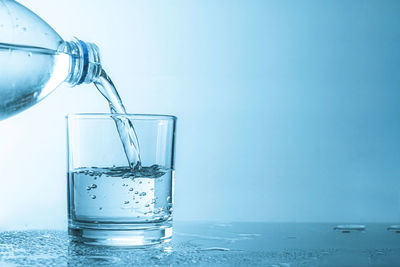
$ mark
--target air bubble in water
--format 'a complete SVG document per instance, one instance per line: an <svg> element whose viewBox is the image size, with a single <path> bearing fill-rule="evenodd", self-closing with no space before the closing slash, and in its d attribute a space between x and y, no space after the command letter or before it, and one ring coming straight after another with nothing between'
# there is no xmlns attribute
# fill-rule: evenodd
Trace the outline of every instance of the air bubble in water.
<svg viewBox="0 0 400 267"><path fill-rule="evenodd" d="M138 195L140 196L146 196L146 192L143 192Z"/></svg>
<svg viewBox="0 0 400 267"><path fill-rule="evenodd" d="M96 195L92 195L90 196L92 199L96 199Z"/></svg>
<svg viewBox="0 0 400 267"><path fill-rule="evenodd" d="M86 189L86 190L90 191L88 190L91 190L91 186L87 186Z"/></svg>
<svg viewBox="0 0 400 267"><path fill-rule="evenodd" d="M129 204L129 201L127 200L123 202L125 203L123 204Z"/></svg>
<svg viewBox="0 0 400 267"><path fill-rule="evenodd" d="M32 56L32 52L29 52L28 55L28 57L31 57Z"/></svg>
<svg viewBox="0 0 400 267"><path fill-rule="evenodd" d="M135 190L135 194L138 194L140 192L136 191Z"/></svg>
<svg viewBox="0 0 400 267"><path fill-rule="evenodd" d="M138 202L140 201L135 201L136 204L140 203Z"/></svg>
<svg viewBox="0 0 400 267"><path fill-rule="evenodd" d="M146 203L145 207L149 207L151 205L147 204Z"/></svg>
<svg viewBox="0 0 400 267"><path fill-rule="evenodd" d="M97 185L96 184L92 184L91 187L93 189L97 188Z"/></svg>
<svg viewBox="0 0 400 267"><path fill-rule="evenodd" d="M134 189L133 188L129 188L129 191L133 191Z"/></svg>

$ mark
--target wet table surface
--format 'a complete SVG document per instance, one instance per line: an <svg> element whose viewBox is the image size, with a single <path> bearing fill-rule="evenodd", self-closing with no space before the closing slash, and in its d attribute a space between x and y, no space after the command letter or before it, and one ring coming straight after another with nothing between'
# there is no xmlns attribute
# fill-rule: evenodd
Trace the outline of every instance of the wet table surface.
<svg viewBox="0 0 400 267"><path fill-rule="evenodd" d="M394 266L400 266L400 230L388 230L389 224L365 224L365 228L359 227L352 229L334 228L338 224L260 223L174 223L174 238L170 243L154 246L143 249L101 247L79 244L70 242L66 231L43 230L39 231L0 231L0 266L132 266L136 265L149 266L175 266L186 265L217 266Z"/></svg>

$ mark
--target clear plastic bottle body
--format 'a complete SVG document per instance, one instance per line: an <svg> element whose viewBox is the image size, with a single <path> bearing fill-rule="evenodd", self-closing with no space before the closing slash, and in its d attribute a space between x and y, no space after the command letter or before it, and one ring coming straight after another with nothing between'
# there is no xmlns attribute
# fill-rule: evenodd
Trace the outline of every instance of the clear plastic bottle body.
<svg viewBox="0 0 400 267"><path fill-rule="evenodd" d="M68 54L60 53L50 50L22 48L0 45L0 120L11 116L24 110L37 103L51 92L66 79L69 73L70 57Z"/></svg>
<svg viewBox="0 0 400 267"><path fill-rule="evenodd" d="M94 81L99 74L101 69L98 49L95 45L77 40L66 42L42 19L27 8L12 0L0 0L0 120L7 118L24 110L35 104L44 98L62 83L67 82L73 86L83 82L88 83Z"/></svg>

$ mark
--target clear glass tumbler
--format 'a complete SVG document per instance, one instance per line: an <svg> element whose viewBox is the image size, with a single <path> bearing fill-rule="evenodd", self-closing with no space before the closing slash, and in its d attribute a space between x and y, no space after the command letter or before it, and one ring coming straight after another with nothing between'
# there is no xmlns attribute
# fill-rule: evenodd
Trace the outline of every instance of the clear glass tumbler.
<svg viewBox="0 0 400 267"><path fill-rule="evenodd" d="M172 236L172 217L174 166L174 152L176 117L164 115L99 114L73 114L66 117L67 122L68 184L68 208L69 234L73 240L89 244L124 246L142 246L169 241ZM116 125L117 120L127 118L132 122L139 141L141 165L131 169L127 160Z"/></svg>

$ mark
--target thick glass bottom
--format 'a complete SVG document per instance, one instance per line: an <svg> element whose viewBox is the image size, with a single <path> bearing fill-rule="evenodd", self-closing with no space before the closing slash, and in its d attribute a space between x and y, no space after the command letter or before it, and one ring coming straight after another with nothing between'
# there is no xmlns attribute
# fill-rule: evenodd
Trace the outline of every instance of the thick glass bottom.
<svg viewBox="0 0 400 267"><path fill-rule="evenodd" d="M146 223L124 224L116 224L86 223L70 222L68 231L71 241L92 245L116 246L123 247L142 247L167 242L171 240L172 236L172 224L171 220L166 222L158 223Z"/></svg>

